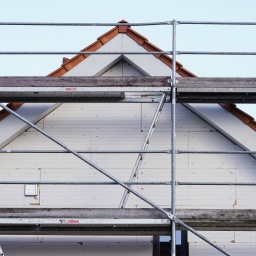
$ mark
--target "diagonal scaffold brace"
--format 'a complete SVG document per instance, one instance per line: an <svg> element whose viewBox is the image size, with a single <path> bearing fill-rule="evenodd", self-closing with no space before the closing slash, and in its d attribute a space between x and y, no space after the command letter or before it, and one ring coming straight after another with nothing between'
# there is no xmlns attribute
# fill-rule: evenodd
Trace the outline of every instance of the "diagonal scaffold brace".
<svg viewBox="0 0 256 256"><path fill-rule="evenodd" d="M145 151L148 147L150 142L151 135L152 136L158 120L159 118L164 105L166 96L165 93L163 93L157 108L154 115L150 126L146 137L145 138L144 142L141 148L141 151ZM134 180L137 176L141 165L145 155L146 154L140 153L138 156L128 182L133 182ZM119 208L124 208L128 199L129 191L127 190L125 190L120 203ZM130 187L132 186L131 184Z"/></svg>
<svg viewBox="0 0 256 256"><path fill-rule="evenodd" d="M177 224L182 226L215 248L224 254L224 255L231 256L231 254L227 252L220 247L210 241L205 237L192 228L187 225L175 216L150 200L139 193L135 190L124 183L112 175L83 156L79 153L74 150L73 150L63 143L50 135L43 130L20 115L6 106L2 103L0 103L0 107L1 107L14 116L39 132L49 139L57 144L75 156L95 169L113 181L117 183L124 188L154 208L165 214L166 217Z"/></svg>

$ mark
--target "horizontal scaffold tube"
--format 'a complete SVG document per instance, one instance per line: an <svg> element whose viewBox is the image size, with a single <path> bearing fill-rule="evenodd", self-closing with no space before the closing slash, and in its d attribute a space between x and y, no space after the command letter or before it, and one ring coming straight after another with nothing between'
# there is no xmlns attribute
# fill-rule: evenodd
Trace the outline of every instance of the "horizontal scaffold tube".
<svg viewBox="0 0 256 256"><path fill-rule="evenodd" d="M165 21L161 22L155 22L135 23L122 22L116 23L80 23L54 22L0 22L0 26L84 26L94 26L92 27L99 26L144 26L163 25L171 25L172 23L172 21Z"/></svg>
<svg viewBox="0 0 256 256"><path fill-rule="evenodd" d="M93 55L117 55L124 54L129 55L127 54L138 55L150 55L155 54L170 55L173 53L170 51L166 51L142 52L88 52L66 51L32 51L0 51L0 55L84 55L88 54Z"/></svg>
<svg viewBox="0 0 256 256"><path fill-rule="evenodd" d="M173 150L121 150L73 150L78 153L91 154L136 154L140 153L147 154L171 154ZM176 154L256 154L256 151L204 151L184 150L176 150ZM23 154L24 153L29 154L33 154L40 153L38 154L51 153L58 153L56 154L65 153L71 153L70 151L66 150L21 150L23 149L17 150L10 150L6 149L8 150L0 150L0 154L3 153L7 153L12 154L10 153L19 154Z"/></svg>
<svg viewBox="0 0 256 256"><path fill-rule="evenodd" d="M103 182L105 181L100 182L94 181L96 182L90 181L92 182L80 181L28 181L0 181L0 185L17 184L15 185L22 184L28 184L49 185L120 185L116 182ZM203 186L207 185L218 186L256 186L256 182L201 182L181 181L177 181L176 180L175 185L184 186L188 185L193 186ZM172 185L172 181L164 181L154 182L149 181L147 182L122 182L125 184L130 186L131 185L168 185L168 186Z"/></svg>

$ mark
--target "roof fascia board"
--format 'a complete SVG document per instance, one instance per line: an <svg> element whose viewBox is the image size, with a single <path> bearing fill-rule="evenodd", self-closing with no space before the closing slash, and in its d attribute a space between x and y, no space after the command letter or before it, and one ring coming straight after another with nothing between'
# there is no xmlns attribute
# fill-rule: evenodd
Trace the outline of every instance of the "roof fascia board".
<svg viewBox="0 0 256 256"><path fill-rule="evenodd" d="M255 142L256 140L256 132L246 125L239 119L237 118L231 113L218 104L199 104L195 103L191 104L185 103L187 104L182 104L185 106L197 115L207 122L215 128L225 136L245 150L250 150L256 151L256 146Z"/></svg>
<svg viewBox="0 0 256 256"><path fill-rule="evenodd" d="M162 62L158 60L155 56L148 54L147 55L135 54L133 55L129 54L121 55L123 54L111 55L94 55L92 54L85 59L62 76L99 76L113 66L119 61L123 58L127 62L142 73L147 76L171 76L172 72L172 69ZM97 52L109 52L113 51L118 52L149 52L125 34L118 34L118 35L101 47ZM177 76L181 76L178 73Z"/></svg>
<svg viewBox="0 0 256 256"><path fill-rule="evenodd" d="M62 76L99 76L122 59L122 54L107 55L101 54L98 55L92 54L85 59L66 73ZM97 52L109 52L113 51L117 52L121 52L123 51L122 42L122 34L119 34L110 41L101 47Z"/></svg>
<svg viewBox="0 0 256 256"><path fill-rule="evenodd" d="M140 71L142 73L148 76L171 76L172 72L172 69L158 59L152 54L140 55L139 53L138 55L126 54L125 56L124 54L124 59L130 64ZM123 34L123 51L126 52L149 52L141 46L132 39L125 34ZM177 74L175 75L179 76L181 75Z"/></svg>
<svg viewBox="0 0 256 256"><path fill-rule="evenodd" d="M0 122L0 131L1 129L0 138L0 148L3 148L5 146L18 136L29 128L29 125L26 124L14 116L10 114ZM41 104L35 103L26 103L19 107L15 112L22 116L29 121L33 123L36 123L55 109L60 105L60 103L56 104L57 103L45 103Z"/></svg>

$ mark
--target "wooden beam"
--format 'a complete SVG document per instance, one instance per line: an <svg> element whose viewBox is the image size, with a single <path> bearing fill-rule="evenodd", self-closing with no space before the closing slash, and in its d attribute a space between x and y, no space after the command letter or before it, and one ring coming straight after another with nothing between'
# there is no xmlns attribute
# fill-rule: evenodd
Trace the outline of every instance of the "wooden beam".
<svg viewBox="0 0 256 256"><path fill-rule="evenodd" d="M156 92L170 92L170 85L167 77L0 77L0 102L52 102L56 103L71 102L125 102L154 102L159 100L148 96L153 94L146 95L144 92L154 92L152 97L155 97ZM125 92L135 92L138 94L136 98L134 96L129 98L125 97ZM142 91L143 97L141 97L141 93L137 93Z"/></svg>
<svg viewBox="0 0 256 256"><path fill-rule="evenodd" d="M256 78L235 78L225 77L227 78L219 77L177 77L176 80L176 84L177 88L199 88L203 89L214 88L227 88L225 89L236 88L240 89L244 88L250 89L256 89Z"/></svg>
<svg viewBox="0 0 256 256"><path fill-rule="evenodd" d="M171 85L171 78L169 77L158 76L150 77L122 77L118 76L112 77L97 77L93 76L83 77L74 77L70 76L64 77L42 77L38 76L36 77L24 76L20 77L16 76L2 76L0 79L0 87L34 87L32 88L41 87L110 87L108 86L117 87L167 87ZM255 92L256 88L256 78L209 78L187 77L176 77L176 86L178 90L183 91L208 91L213 90L218 91L232 92L233 90L242 92L247 91Z"/></svg>
<svg viewBox="0 0 256 256"><path fill-rule="evenodd" d="M163 220L160 215L155 212L155 217L161 217L159 218L152 218L151 209L143 209L137 212L136 209L53 209L49 208L45 209L37 209L29 208L25 209L17 208L0 209L0 234L11 235L29 235L27 234L55 235L109 235L170 235L170 220L164 218Z"/></svg>
<svg viewBox="0 0 256 256"><path fill-rule="evenodd" d="M2 86L3 87L34 87L32 88L41 87L66 87L70 88L79 87L164 87L168 86L169 77L94 77L96 76L82 77L78 76L72 77L69 76L65 77L39 77L41 76L35 77L19 77L15 76L13 77L0 77L0 90Z"/></svg>
<svg viewBox="0 0 256 256"><path fill-rule="evenodd" d="M177 217L179 218L188 225L192 227L197 230L214 231L256 231L256 210L242 209L194 209L188 210L190 209L178 209L177 212ZM180 227L181 230L184 230L184 228Z"/></svg>
<svg viewBox="0 0 256 256"><path fill-rule="evenodd" d="M35 225L37 219L49 219L66 220L70 219L75 221L80 219L87 220L95 220L90 226L101 224L100 220L134 220L134 223L129 226L140 229L139 220L163 220L162 224L152 224L151 228L156 227L165 232L168 227L168 220L164 214L155 209L148 208L142 209L129 208L125 209L108 208L74 209L57 209L45 208L41 209L25 208L26 209L18 208L3 208L0 212L0 217L1 221L5 220L5 230L8 224L13 226L12 219L22 219L23 221L30 220L30 225ZM220 231L232 231L236 230L245 231L256 231L256 210L233 209L229 210L221 209L178 209L176 216L188 225L197 230ZM178 229L184 230L184 228L178 226ZM59 225L66 222L59 221ZM96 219L100 223L95 223ZM165 210L170 211L170 208ZM2 233L1 228L0 233Z"/></svg>
<svg viewBox="0 0 256 256"><path fill-rule="evenodd" d="M177 102L184 103L256 103L256 78L212 78L184 77L178 77L176 82L177 94Z"/></svg>
<svg viewBox="0 0 256 256"><path fill-rule="evenodd" d="M171 92L171 81L170 77L158 77L153 77L0 77L0 101L5 102L73 102L122 102L125 98L125 92L140 92L145 97L145 91L149 95L156 92L170 94ZM208 78L186 77L178 77L176 87L176 102L182 103L256 103L256 78ZM140 93L136 96L140 98Z"/></svg>

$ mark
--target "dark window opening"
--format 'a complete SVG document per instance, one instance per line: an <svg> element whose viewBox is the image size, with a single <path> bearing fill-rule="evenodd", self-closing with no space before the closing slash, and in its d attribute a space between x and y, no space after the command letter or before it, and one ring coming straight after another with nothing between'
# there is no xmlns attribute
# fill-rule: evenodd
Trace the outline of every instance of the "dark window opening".
<svg viewBox="0 0 256 256"><path fill-rule="evenodd" d="M171 254L171 237L164 237L154 236L153 243L153 256L170 256ZM187 237L187 231L179 231L176 233L176 237L178 238L176 242L176 256L189 256L188 244Z"/></svg>

